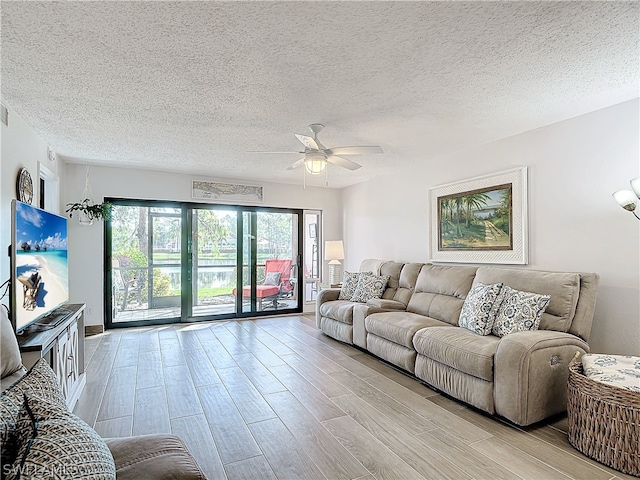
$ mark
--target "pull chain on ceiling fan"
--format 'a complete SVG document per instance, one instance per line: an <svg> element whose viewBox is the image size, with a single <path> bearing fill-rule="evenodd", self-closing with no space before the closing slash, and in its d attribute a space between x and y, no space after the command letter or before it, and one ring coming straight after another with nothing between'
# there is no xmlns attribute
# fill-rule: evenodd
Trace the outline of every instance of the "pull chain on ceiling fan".
<svg viewBox="0 0 640 480"><path fill-rule="evenodd" d="M251 153L271 153L276 154L292 153L303 154L303 157L287 167L287 170L292 170L304 164L305 182L306 187L306 173L313 175L318 175L323 172L327 173L328 164L336 165L354 171L363 166L342 156L370 154L379 154L384 153L380 146L349 146L329 148L325 147L317 137L318 133L325 127L321 124L310 124L309 128L313 134L313 137L307 135L295 134L295 136L305 147L303 151L275 152L277 151L255 152Z"/></svg>

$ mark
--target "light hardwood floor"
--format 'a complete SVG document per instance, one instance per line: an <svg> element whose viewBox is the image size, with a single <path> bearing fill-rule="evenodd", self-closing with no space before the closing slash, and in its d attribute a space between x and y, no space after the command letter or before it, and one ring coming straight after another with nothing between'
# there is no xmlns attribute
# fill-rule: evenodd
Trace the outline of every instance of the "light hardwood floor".
<svg viewBox="0 0 640 480"><path fill-rule="evenodd" d="M567 444L565 418L523 429L508 425L436 392L369 355L324 336L307 316L289 316L276 318L113 330L86 339L87 386L74 411L106 438L171 431L181 436L209 479L501 479L593 479L632 478L588 459Z"/></svg>

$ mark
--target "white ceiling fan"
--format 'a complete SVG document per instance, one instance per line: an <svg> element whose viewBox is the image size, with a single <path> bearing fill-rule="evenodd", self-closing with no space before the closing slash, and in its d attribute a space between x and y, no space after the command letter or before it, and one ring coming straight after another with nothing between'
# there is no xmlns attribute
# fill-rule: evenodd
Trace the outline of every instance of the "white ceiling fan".
<svg viewBox="0 0 640 480"><path fill-rule="evenodd" d="M353 171L361 168L361 165L353 161L343 157L344 156L370 154L379 154L384 153L380 146L348 146L328 148L323 145L317 137L317 135L325 126L321 124L310 124L309 128L313 134L313 137L307 135L295 134L296 138L304 145L304 150L300 151L276 152L252 152L255 153L276 153L280 154L289 153L303 154L303 157L287 167L287 170L291 170L303 165L305 166L305 171L313 175L319 174L325 171L328 164L336 165Z"/></svg>

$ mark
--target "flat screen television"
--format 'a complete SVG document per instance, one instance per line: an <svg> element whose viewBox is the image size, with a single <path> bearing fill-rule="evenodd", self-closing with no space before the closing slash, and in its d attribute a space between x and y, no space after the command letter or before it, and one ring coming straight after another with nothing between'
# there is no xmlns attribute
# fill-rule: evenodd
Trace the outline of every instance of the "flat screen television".
<svg viewBox="0 0 640 480"><path fill-rule="evenodd" d="M67 253L68 239L66 218L15 200L12 200L12 207L11 286L11 304L12 320L17 333L51 313L69 300L68 260Z"/></svg>

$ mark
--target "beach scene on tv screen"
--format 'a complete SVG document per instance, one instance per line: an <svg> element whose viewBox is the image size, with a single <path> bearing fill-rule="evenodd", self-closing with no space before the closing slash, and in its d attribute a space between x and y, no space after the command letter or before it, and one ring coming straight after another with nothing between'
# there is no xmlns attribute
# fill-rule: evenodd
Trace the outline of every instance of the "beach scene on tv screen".
<svg viewBox="0 0 640 480"><path fill-rule="evenodd" d="M27 324L68 300L67 223L66 219L21 203L16 203L16 236L15 240L16 276L16 327L19 328Z"/></svg>

